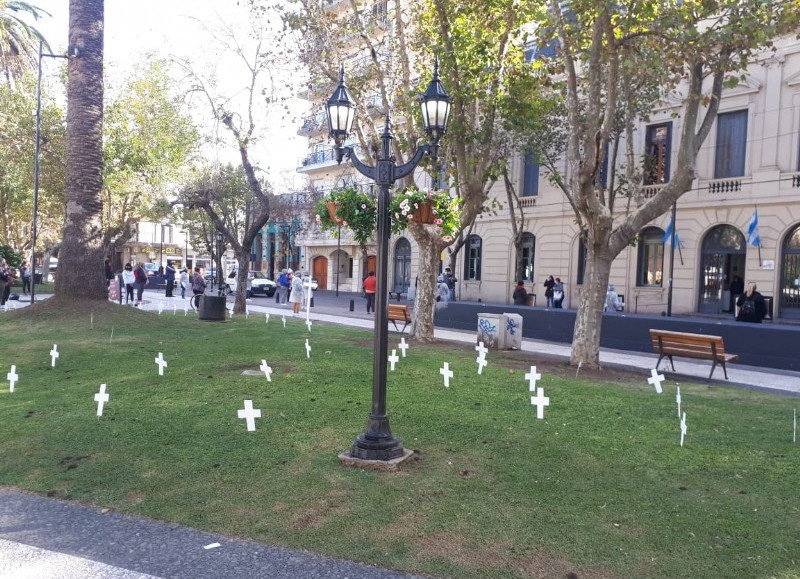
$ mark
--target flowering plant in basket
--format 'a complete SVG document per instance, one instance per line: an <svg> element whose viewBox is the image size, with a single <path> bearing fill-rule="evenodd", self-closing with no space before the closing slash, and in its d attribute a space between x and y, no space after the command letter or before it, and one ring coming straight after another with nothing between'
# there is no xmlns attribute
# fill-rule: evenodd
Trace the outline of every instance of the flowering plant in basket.
<svg viewBox="0 0 800 579"><path fill-rule="evenodd" d="M339 226L350 229L359 245L365 246L376 230L376 217L377 211L375 201L367 194L355 188L350 187L333 191L316 205L316 221L322 229L337 235ZM335 204L335 217L330 214L329 207L330 202Z"/></svg>
<svg viewBox="0 0 800 579"><path fill-rule="evenodd" d="M444 241L451 241L460 226L460 207L461 199L450 195L447 191L439 190L422 190L413 185L395 193L390 204L390 213L392 220L392 230L395 234L407 228L409 221L416 221L422 223L431 223L439 228Z"/></svg>

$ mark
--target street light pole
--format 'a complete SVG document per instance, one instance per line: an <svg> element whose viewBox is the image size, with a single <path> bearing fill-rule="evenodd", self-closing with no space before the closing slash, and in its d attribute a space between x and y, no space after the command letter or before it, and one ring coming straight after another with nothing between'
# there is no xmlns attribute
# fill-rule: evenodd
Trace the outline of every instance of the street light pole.
<svg viewBox="0 0 800 579"><path fill-rule="evenodd" d="M68 58L71 56L77 56L77 51L73 49L74 54L61 55L46 53L43 52L43 43L40 39L38 55L38 68L36 102L35 152L34 163L34 181L33 204L31 263L31 293L30 302L32 305L35 301L36 269L36 250L38 219L38 204L40 161L41 123L41 93L42 65L43 57L58 58ZM43 279L49 271L49 264L42 263L42 273Z"/></svg>
<svg viewBox="0 0 800 579"><path fill-rule="evenodd" d="M221 288L223 283L222 268L222 253L223 235L221 231L217 231L216 235L217 245L217 254L218 260L217 269L218 287Z"/></svg>
<svg viewBox="0 0 800 579"><path fill-rule="evenodd" d="M431 143L418 147L413 157L405 164L397 165L392 150L393 135L388 114L380 137L381 145L375 167L368 166L359 159L352 147L343 146L353 124L355 108L344 82L344 67L341 67L339 85L326 104L330 133L336 144L337 162L341 163L344 157L348 157L358 172L375 181L379 188L377 212L377 277L374 342L372 406L367 426L364 432L357 437L348 454L349 459L387 461L407 456L400 440L392 435L386 409L386 389L388 338L387 290L389 245L391 229L391 217L389 211L391 198L390 187L397 181L411 174L427 153L435 160L438 155L439 140L445 133L450 110L450 98L439 79L437 59L433 77L420 101L426 131Z"/></svg>
<svg viewBox="0 0 800 579"><path fill-rule="evenodd" d="M340 296L339 295L339 283L340 269L341 235L341 224L338 225L337 244L337 261L336 284L336 297Z"/></svg>

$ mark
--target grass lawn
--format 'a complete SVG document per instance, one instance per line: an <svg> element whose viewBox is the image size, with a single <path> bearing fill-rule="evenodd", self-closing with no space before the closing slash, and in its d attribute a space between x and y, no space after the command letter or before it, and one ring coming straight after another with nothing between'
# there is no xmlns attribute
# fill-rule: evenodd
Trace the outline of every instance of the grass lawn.
<svg viewBox="0 0 800 579"><path fill-rule="evenodd" d="M393 432L418 454L396 474L343 468L337 458L366 426L371 400L372 334L361 330L315 324L310 335L302 321L252 316L217 325L166 311L163 316L108 304L74 304L62 310L50 299L31 308L0 314L5 338L0 346L0 369L4 375L14 363L20 378L12 394L6 381L0 387L0 484L218 532L412 572L459 578L605 577L800 578L800 446L792 443L792 413L800 400L715 386L680 383L688 430L682 449L673 382L665 382L661 396L647 383L648 369L637 375L612 371L575 375L575 368L522 354L489 352L489 366L478 376L472 346L411 344L408 355L388 377L388 407ZM524 374L536 363L549 403L544 420L537 420ZM263 412L252 433L236 415L246 398ZM104 382L111 397L99 419L94 395ZM274 368L273 381L241 372L258 369L263 358ZM456 372L446 390L439 369L446 360ZM169 365L161 378L153 359L162 351ZM61 356L52 369L49 352L56 342ZM305 338L312 344L311 360L306 359ZM390 350L400 339L390 334Z"/></svg>

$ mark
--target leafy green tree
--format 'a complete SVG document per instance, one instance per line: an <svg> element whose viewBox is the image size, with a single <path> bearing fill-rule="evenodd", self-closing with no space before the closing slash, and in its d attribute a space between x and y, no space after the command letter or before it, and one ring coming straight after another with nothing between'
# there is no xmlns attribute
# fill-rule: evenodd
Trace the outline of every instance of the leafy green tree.
<svg viewBox="0 0 800 579"><path fill-rule="evenodd" d="M717 0L706 2L572 0L568 3L548 0L546 9L537 12L537 46L551 48L552 56L541 55L532 65L542 72L540 90L564 101L563 125L567 135L565 153L559 165L531 139L530 143L571 206L586 252L584 285L576 318L571 363L598 367L603 306L612 260L633 241L644 226L662 214L693 185L696 157L715 120L724 85L735 85L745 72L747 62L756 50L768 48L773 37L797 26L798 2L764 2L760 0ZM658 102L672 92L683 99L678 151L669 182L645 196L639 152L632 149L634 128ZM622 173L603 186L600 174L608 150L613 162L622 142L626 143Z"/></svg>
<svg viewBox="0 0 800 579"><path fill-rule="evenodd" d="M227 59L229 69L241 71L246 75L243 90L240 84L234 87L221 85L215 75L218 71L212 66L203 70L196 64L185 60L177 61L183 70L190 95L200 97L216 128L225 128L216 134L218 138L216 145L233 146L240 158L242 174L249 189L249 195L240 198L241 226L233 227L226 222L227 214L218 212L216 196L222 182L212 180L225 176L225 180L240 173L229 167L206 176L206 181L184 189L182 196L186 206L203 210L236 253L238 264L237 291L234 309L235 313L244 313L246 306L245 291L250 265L250 251L256 236L269 219L272 194L270 188L261 177L261 170L252 156L252 151L269 124L263 116L266 110L272 115L283 114L284 85L272 73L286 62L285 46L280 40L280 19L271 11L252 14L249 30L243 31L221 24L218 30L207 29L210 39Z"/></svg>
<svg viewBox="0 0 800 579"><path fill-rule="evenodd" d="M182 206L185 212L182 216L184 225L192 234L192 239L209 239L212 245L216 243L215 234L218 230L224 235L224 245L232 247L238 263L237 276L237 290L234 311L238 313L244 313L246 306L245 293L252 246L261 228L266 222L265 209L259 198L252 194L252 185L244 168L228 164L215 169L207 170L199 174L181 190L174 204ZM269 191L269 186L265 183L258 183L261 191ZM214 229L209 231L208 220Z"/></svg>
<svg viewBox="0 0 800 579"><path fill-rule="evenodd" d="M49 13L27 2L16 0L0 0L0 70L6 85L11 85L27 71L36 69L38 57L38 48L41 41L49 51L49 46L40 32L23 18L24 13L36 20Z"/></svg>
<svg viewBox="0 0 800 579"><path fill-rule="evenodd" d="M104 124L103 244L108 255L112 254L111 244L123 244L134 236L136 223L144 219L156 221L164 217L157 201L166 200L172 194L171 190L183 176L187 163L198 149L200 142L198 131L189 115L184 110L184 100L170 76L167 63L162 60L149 60L145 65L135 68L120 86L110 88L108 92L113 94L106 106Z"/></svg>
<svg viewBox="0 0 800 579"><path fill-rule="evenodd" d="M81 56L69 59L67 98L67 133L66 148L67 154L65 199L66 211L55 286L56 300L88 299L100 300L107 298L103 262L104 257L102 219L103 161L102 141L103 103L103 38L104 4L93 0L70 0L69 6L70 22L69 37L79 50Z"/></svg>
<svg viewBox="0 0 800 579"><path fill-rule="evenodd" d="M394 127L393 153L399 165L411 158L425 138L416 97L426 89L435 55L440 59L442 80L453 99L449 134L441 143L440 163L427 161L422 166L437 182L442 174L463 201L460 234L446 241L437 229L411 222L408 229L420 250L413 336L420 340L433 341L434 291L439 256L444 248L451 246L451 262L455 260L471 225L486 208L490 186L498 179L509 146L498 113L508 71L520 60L521 24L530 20L530 9L511 0L488 0L484 2L431 0L420 3L395 2L387 13L355 1L343 3L332 10L327 0L298 0L286 14L288 26L300 33L300 54L311 75L311 91L326 87L329 95L338 80L339 64L348 61L347 85L356 101L357 115L353 134L362 151L373 151L379 144L381 123L375 123L376 113L403 120ZM411 185L411 178L398 186ZM264 3L253 0L256 7Z"/></svg>
<svg viewBox="0 0 800 579"><path fill-rule="evenodd" d="M33 202L35 132L36 117L30 113L36 108L36 78L29 74L20 78L14 87L0 83L0 100L3 104L0 114L0 240L26 253L30 250ZM50 247L60 239L60 229L64 214L63 193L64 189L65 137L62 111L48 96L49 91L43 90L41 118L40 176L37 239L39 247Z"/></svg>

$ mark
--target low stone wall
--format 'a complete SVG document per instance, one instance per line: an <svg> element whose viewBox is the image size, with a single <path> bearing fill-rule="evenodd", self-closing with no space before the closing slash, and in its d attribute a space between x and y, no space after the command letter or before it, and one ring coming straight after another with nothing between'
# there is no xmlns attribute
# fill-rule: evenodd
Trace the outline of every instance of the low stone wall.
<svg viewBox="0 0 800 579"><path fill-rule="evenodd" d="M603 321L601 346L614 349L645 352L653 352L648 330L652 328L667 330L723 336L726 352L740 355L740 364L789 370L800 371L800 327L773 323L751 324L705 318L652 316L647 315L606 314ZM523 337L571 344L576 314L575 310L561 310L509 305L502 306L471 302L452 302L437 310L435 324L439 327L477 332L478 313L516 313L523 317Z"/></svg>

